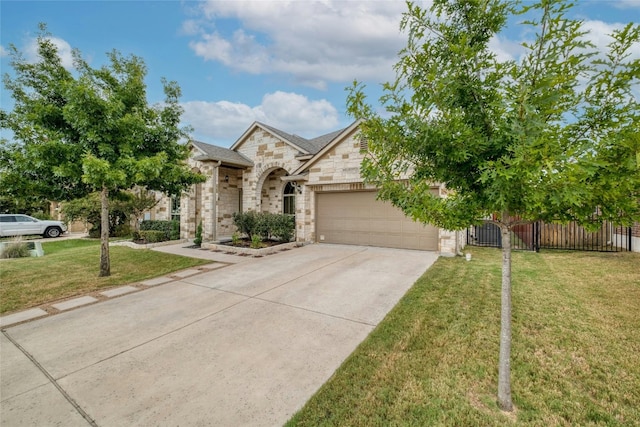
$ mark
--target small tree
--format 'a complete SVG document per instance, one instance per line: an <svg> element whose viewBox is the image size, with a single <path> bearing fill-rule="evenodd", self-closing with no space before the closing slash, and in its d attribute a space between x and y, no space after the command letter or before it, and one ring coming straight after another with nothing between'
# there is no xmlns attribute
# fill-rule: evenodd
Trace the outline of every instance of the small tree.
<svg viewBox="0 0 640 427"><path fill-rule="evenodd" d="M608 51L598 54L586 39L580 23L565 16L570 6L561 0L541 0L515 11L517 4L495 0L434 0L430 12L410 2L401 27L408 32L408 42L396 65L397 79L386 85L382 102L389 113L383 117L367 104L361 85L355 82L348 95L348 109L353 116L365 119L361 127L362 137L367 138L370 154L361 167L366 181L380 186L379 197L393 203L414 219L456 231L485 221L501 228L503 250L498 405L503 410L512 411L510 376L511 320L511 231L516 225L537 220L554 221L574 220L592 226L592 213L600 212L595 222L610 220L627 225L640 218L640 110L637 87L640 76L640 60L628 56L640 39L640 26L631 24L612 34ZM503 29L509 15L515 12L526 16L523 25L533 26L534 41L523 43L524 53L517 61L499 61L489 44ZM445 184L449 196L437 198L430 191L434 183Z"/></svg>
<svg viewBox="0 0 640 427"><path fill-rule="evenodd" d="M203 229L202 222L201 220L196 229L196 231L194 241L194 245L200 247L202 243L202 237Z"/></svg>
<svg viewBox="0 0 640 427"><path fill-rule="evenodd" d="M138 186L176 195L190 185L203 180L202 176L193 172L185 165L188 149L177 141L187 133L178 126L182 110L178 102L180 89L176 82L163 81L165 99L164 104L151 107L147 104L145 83L146 67L141 58L134 56L124 57L115 50L108 54L109 64L97 69L90 67L77 49L73 51L75 74L63 67L56 47L51 41L45 25L41 24L37 41L39 60L35 63L27 61L13 44L8 47L16 77L4 74L4 84L15 100L13 112L0 112L1 127L12 129L17 143L3 142L4 157L11 160L0 175L1 183L12 182L17 192L32 192L59 201L76 199L96 191L100 193L101 215L101 243L100 276L110 276L108 236L109 224L109 195Z"/></svg>
<svg viewBox="0 0 640 427"><path fill-rule="evenodd" d="M99 237L101 234L101 213L100 192L95 192L84 197L65 202L61 204L61 211L66 222L82 221L84 223L93 225L89 232L90 237ZM131 219L136 213L139 207L137 199L131 194L127 192L122 192L112 195L109 199L109 236L115 236L121 233L128 234ZM138 231L136 221L136 229L133 231Z"/></svg>
<svg viewBox="0 0 640 427"><path fill-rule="evenodd" d="M139 231L139 224L144 213L157 205L161 199L156 197L155 193L144 188L139 188L127 193L128 202L131 209L131 213L135 220L134 231Z"/></svg>

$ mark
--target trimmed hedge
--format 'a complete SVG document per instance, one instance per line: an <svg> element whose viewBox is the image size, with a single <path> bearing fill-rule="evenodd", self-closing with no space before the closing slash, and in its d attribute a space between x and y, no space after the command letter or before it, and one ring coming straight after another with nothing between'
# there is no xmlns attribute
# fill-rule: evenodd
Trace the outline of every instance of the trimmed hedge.
<svg viewBox="0 0 640 427"><path fill-rule="evenodd" d="M164 231L154 230L142 230L137 233L142 241L143 240L147 243L155 243L159 242L166 241L166 235Z"/></svg>
<svg viewBox="0 0 640 427"><path fill-rule="evenodd" d="M254 236L258 236L263 240L273 239L283 242L289 242L294 237L295 229L295 222L293 216L282 214L276 214L265 212L258 212L251 211L242 213L233 213L233 223L238 228L239 232L245 234L252 241Z"/></svg>
<svg viewBox="0 0 640 427"><path fill-rule="evenodd" d="M140 227L140 231L162 231L164 234L163 240L159 241L178 240L180 237L180 225L178 221L145 220L141 222Z"/></svg>

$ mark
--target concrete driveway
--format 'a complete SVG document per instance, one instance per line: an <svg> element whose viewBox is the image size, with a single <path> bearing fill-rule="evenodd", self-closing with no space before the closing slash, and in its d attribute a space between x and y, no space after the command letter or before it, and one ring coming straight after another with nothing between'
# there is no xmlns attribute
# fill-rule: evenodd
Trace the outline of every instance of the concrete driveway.
<svg viewBox="0 0 640 427"><path fill-rule="evenodd" d="M281 425L304 404L383 318L415 281L437 258L436 253L366 247L316 244L261 258L237 258L242 262L52 316L6 328L0 338L0 426L82 426L167 425L272 426Z"/></svg>

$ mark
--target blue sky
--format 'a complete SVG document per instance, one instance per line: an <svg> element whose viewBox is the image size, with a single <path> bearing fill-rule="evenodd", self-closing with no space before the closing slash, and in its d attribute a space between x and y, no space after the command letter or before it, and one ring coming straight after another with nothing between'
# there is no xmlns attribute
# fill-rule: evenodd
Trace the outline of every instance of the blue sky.
<svg viewBox="0 0 640 427"><path fill-rule="evenodd" d="M63 58L69 58L69 48L78 48L93 67L102 65L107 51L115 49L126 55L133 54L144 58L149 70L147 81L149 102L162 101L160 78L176 80L182 88L183 122L194 127L193 138L228 147L256 120L305 137L314 137L347 126L352 120L345 113L346 88L355 78L367 84L371 102L378 99L380 83L393 77L392 67L407 38L399 32L400 16L405 9L404 0L365 1L347 0L249 1L57 1L1 0L0 5L0 63L3 74L11 71L6 50L11 43L27 54L31 51L39 22L44 22L56 40ZM623 24L640 21L640 0L578 0L572 13L583 20L596 46L606 46L606 34ZM507 57L517 57L522 33L516 25L493 42L494 50ZM3 86L0 102L2 109L11 109L11 99ZM636 46L633 55L640 57L640 46Z"/></svg>

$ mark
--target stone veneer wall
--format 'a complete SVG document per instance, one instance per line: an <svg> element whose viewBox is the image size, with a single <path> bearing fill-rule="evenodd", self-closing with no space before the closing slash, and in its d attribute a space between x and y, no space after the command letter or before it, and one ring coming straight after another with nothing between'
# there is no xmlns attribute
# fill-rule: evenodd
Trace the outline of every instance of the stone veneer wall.
<svg viewBox="0 0 640 427"><path fill-rule="evenodd" d="M187 192L182 193L180 204L180 237L184 239L193 238L195 234L196 210L196 204L195 200L196 192L196 186L192 186Z"/></svg>
<svg viewBox="0 0 640 427"><path fill-rule="evenodd" d="M196 230L199 222L202 221L203 229L203 240L211 240L215 223L213 217L215 210L213 204L216 198L214 181L217 176L217 165L213 162L202 162L194 160L191 157L187 162L192 169L200 172L206 177L206 181L191 187L188 191L184 192L181 197L180 228L180 232L181 238L187 239L195 237ZM201 154L194 149L194 155Z"/></svg>
<svg viewBox="0 0 640 427"><path fill-rule="evenodd" d="M150 214L151 220L170 220L170 203L171 201L169 197L163 196L159 203L155 207L150 210Z"/></svg>
<svg viewBox="0 0 640 427"><path fill-rule="evenodd" d="M312 185L330 183L344 183L361 182L360 170L360 166L365 154L360 151L360 142L357 137L357 133L355 130L351 135L347 136L342 142L332 148L319 160L309 168L309 177L307 185Z"/></svg>
<svg viewBox="0 0 640 427"><path fill-rule="evenodd" d="M215 200L214 187L214 180L216 176L216 172L217 168L213 162L194 162L194 166L207 178L205 182L201 184L200 191L200 199L201 199L199 216L203 226L203 240L211 240L213 235L213 229L214 225L213 216L214 209L213 204ZM195 237L195 232L197 224L194 216L184 218L181 212L181 222L188 221L193 221L193 226L189 228L193 230L193 234L188 235L187 238L191 238Z"/></svg>
<svg viewBox="0 0 640 427"><path fill-rule="evenodd" d="M315 226L312 221L311 209L313 192L300 185L296 191L295 205L296 209L295 220L295 230L296 234L295 238L297 242L314 242Z"/></svg>
<svg viewBox="0 0 640 427"><path fill-rule="evenodd" d="M218 207L216 215L217 219L216 223L217 229L216 238L229 237L237 230L233 223L232 214L240 210L240 197L242 182L242 170L226 167L219 167L218 203ZM228 176L228 182L225 180Z"/></svg>

